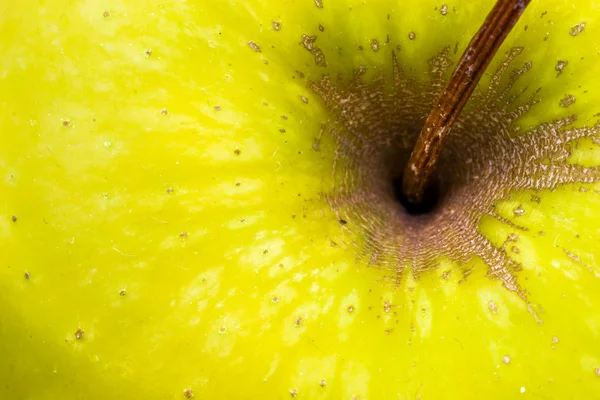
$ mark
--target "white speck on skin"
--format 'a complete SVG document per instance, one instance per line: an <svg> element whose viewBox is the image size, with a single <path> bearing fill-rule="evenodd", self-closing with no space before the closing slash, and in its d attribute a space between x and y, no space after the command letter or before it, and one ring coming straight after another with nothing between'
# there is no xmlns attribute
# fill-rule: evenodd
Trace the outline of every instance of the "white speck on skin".
<svg viewBox="0 0 600 400"><path fill-rule="evenodd" d="M521 216L525 214L525 210L522 207L522 205L519 205L518 207L513 210L515 217Z"/></svg>

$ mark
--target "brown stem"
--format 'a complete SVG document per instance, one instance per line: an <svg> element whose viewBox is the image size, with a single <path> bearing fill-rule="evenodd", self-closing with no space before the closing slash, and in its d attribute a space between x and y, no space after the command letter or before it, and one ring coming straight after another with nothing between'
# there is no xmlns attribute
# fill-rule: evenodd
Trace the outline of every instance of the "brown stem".
<svg viewBox="0 0 600 400"><path fill-rule="evenodd" d="M406 198L412 203L417 204L421 202L426 187L440 153L442 142L449 132L452 125L464 107L498 49L531 0L497 0L497 2L478 31L472 39L462 56L452 76L441 93L429 115L421 131L403 175L403 191Z"/></svg>

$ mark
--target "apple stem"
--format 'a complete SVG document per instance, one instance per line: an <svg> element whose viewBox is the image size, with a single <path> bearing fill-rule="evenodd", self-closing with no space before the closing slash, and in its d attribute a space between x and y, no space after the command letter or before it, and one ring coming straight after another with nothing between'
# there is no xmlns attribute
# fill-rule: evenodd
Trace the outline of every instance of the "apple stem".
<svg viewBox="0 0 600 400"><path fill-rule="evenodd" d="M497 51L531 0L498 0L486 19L465 50L452 76L439 96L421 131L403 174L402 189L407 200L414 204L420 204L440 153L443 140L448 134L452 125L464 107Z"/></svg>

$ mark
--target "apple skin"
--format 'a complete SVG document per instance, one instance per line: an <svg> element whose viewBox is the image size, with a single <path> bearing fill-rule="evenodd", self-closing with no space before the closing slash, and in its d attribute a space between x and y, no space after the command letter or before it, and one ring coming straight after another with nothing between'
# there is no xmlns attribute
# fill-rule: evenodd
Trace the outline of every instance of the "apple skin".
<svg viewBox="0 0 600 400"><path fill-rule="evenodd" d="M448 14L440 15L441 1L325 1L321 9L312 1L143 1L25 1L0 6L0 91L2 143L0 153L0 399L72 399L291 398L511 398L519 395L543 398L594 398L600 391L600 311L599 185L571 185L542 193L543 204L534 205L527 190L497 204L502 211L521 203L533 210L521 221L546 232L544 238L524 235L521 244L519 281L526 287L544 323L538 324L520 298L485 276L485 267L474 259L472 275L463 283L459 272L440 280L441 272L453 263L418 277L406 276L399 287L382 284L386 272L358 261L353 241L360 243L360 234L342 227L320 194L331 182L332 142L324 140L318 153L311 146L328 111L306 85L326 73L348 79L359 66L368 65L366 80L391 67L391 51L399 44L398 58L408 74L423 80L427 60L446 45L464 48L491 6L492 1L448 3ZM598 82L598 4L586 2L534 1L499 53L517 44L527 47L522 57L541 67L514 87L543 87L540 106L521 123L528 127L566 115L558 102L569 92L578 99L567 111L579 114L578 124L593 123L600 97ZM483 217L480 231L499 247L511 230L510 226ZM299 42L303 34L316 35L328 65L320 68ZM573 159L587 165L600 165L600 151L586 140L573 151ZM561 58L570 62L558 78L552 66ZM585 31L571 37L569 28L585 21ZM565 255L563 247L579 255L581 265ZM376 52L368 47L374 37L381 44Z"/></svg>

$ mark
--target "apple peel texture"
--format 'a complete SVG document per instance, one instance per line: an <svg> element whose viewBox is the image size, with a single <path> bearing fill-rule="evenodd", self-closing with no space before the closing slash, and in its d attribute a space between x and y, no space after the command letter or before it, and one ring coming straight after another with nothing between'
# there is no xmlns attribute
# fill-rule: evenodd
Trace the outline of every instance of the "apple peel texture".
<svg viewBox="0 0 600 400"><path fill-rule="evenodd" d="M600 124L575 128L576 114L543 123L524 131L517 122L528 113L533 112L540 99L541 88L529 97L514 94L514 86L521 77L530 72L533 63L529 62L514 66L525 49L516 46L508 51L485 89L476 91L454 125L441 154L435 174L439 195L437 203L430 212L420 215L409 215L397 201L392 182L399 179L427 115L444 84L444 78L451 68L450 49L446 48L428 62L430 82L426 83L405 76L395 54L390 57L393 64L392 85L382 72L367 84L361 80L365 69L358 70L350 83L336 82L327 75L318 82L309 83L310 88L321 98L329 112L329 119L324 123L321 135L330 135L335 142L335 160L332 168L333 186L323 194L344 226L365 238L359 255L371 266L390 270L388 279L397 286L409 270L417 277L423 272L437 267L440 260L446 258L464 265L476 256L487 265L489 277L501 281L505 287L527 301L527 289L516 277L521 265L510 256L507 248L520 239L518 233L530 230L497 211L496 204L518 191L534 190L531 200L537 203L541 201L539 191L553 190L562 185L594 183L600 181L600 169L571 163L570 159L576 140L594 137L600 133ZM480 223L483 216L492 217L516 230L501 246L495 246L480 230ZM513 210L515 219L522 216L525 212L520 205ZM464 280L473 269L463 269ZM452 272L444 271L442 278Z"/></svg>

